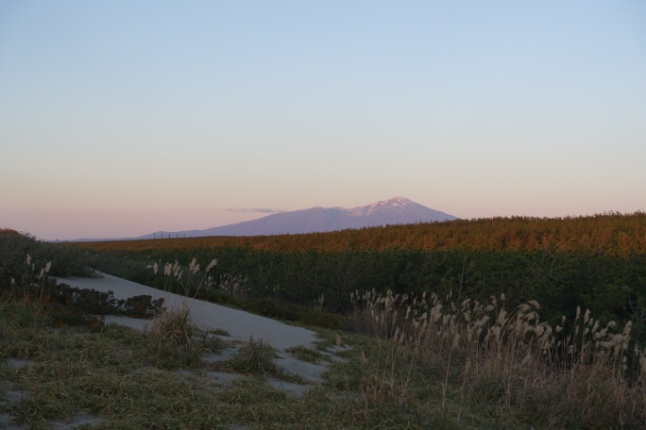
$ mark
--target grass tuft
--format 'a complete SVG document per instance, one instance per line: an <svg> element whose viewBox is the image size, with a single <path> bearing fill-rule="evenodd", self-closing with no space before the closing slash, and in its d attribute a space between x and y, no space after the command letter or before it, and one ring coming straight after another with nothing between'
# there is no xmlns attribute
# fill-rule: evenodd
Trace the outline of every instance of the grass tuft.
<svg viewBox="0 0 646 430"><path fill-rule="evenodd" d="M260 376L273 375L280 375L279 369L274 361L276 354L274 348L267 344L261 339L255 339L251 336L248 341L238 349L238 354L230 363L234 370L242 373Z"/></svg>
<svg viewBox="0 0 646 430"><path fill-rule="evenodd" d="M187 305L183 304L179 307L163 311L151 320L151 323L146 332L147 345L151 354L151 358L154 364L169 368L176 368L180 366L190 367L199 364L203 352L217 350L222 347L222 343L217 336L210 335L197 327L190 319L190 309Z"/></svg>

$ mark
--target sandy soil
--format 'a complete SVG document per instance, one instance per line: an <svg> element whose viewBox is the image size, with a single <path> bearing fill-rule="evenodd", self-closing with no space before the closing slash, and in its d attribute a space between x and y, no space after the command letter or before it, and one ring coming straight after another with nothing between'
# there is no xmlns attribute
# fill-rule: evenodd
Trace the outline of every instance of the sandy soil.
<svg viewBox="0 0 646 430"><path fill-rule="evenodd" d="M164 298L166 307L170 309L180 306L185 302L190 308L190 312L193 322L204 329L219 329L227 331L231 338L242 341L247 341L252 335L255 340L261 339L280 351L297 346L312 347L313 343L317 340L314 332L301 327L291 326L272 319L200 300L193 299L160 290L106 274L101 274L101 278L85 278L77 277L57 278L58 282L75 287L106 292L112 291L116 299L126 299L133 296L142 295L150 295L153 299ZM150 321L131 318L108 317L106 321L130 326L141 329Z"/></svg>

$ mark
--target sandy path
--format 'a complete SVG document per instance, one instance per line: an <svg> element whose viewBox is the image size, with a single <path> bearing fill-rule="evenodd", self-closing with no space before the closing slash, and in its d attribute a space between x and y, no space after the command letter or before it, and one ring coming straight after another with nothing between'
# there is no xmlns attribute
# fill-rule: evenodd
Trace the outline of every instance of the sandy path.
<svg viewBox="0 0 646 430"><path fill-rule="evenodd" d="M112 291L116 299L124 299L139 295L150 295L153 299L164 298L166 306L169 310L186 302L190 308L191 318L195 324L205 329L219 329L226 330L232 338L245 341L251 336L255 339L261 339L275 348L282 351L295 346L311 346L317 339L314 332L300 327L290 326L275 320L208 302L189 298L150 287L103 273L101 278L87 278L75 277L57 278L58 282L84 289L92 289L104 292ZM148 320L121 319L120 323L141 328L150 321Z"/></svg>

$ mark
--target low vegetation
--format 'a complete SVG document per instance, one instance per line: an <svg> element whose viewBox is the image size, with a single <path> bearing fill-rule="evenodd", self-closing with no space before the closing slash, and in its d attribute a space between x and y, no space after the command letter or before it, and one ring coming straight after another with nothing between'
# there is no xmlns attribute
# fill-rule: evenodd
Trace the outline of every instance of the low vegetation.
<svg viewBox="0 0 646 430"><path fill-rule="evenodd" d="M646 229L643 213L556 221L517 219L505 220L510 231L504 236L498 220L460 221L466 232L453 231L464 245L469 231L492 237L491 243L507 238L503 249L448 248L436 249L369 249L371 245L340 250L268 249L244 247L91 251L70 245L47 244L14 232L0 232L0 426L17 425L27 429L68 428L77 427L101 429L226 428L301 429L305 428L570 429L640 429L646 427L646 359L643 340L644 249ZM229 360L214 362L206 359L230 346L222 332L204 332L191 324L186 306L170 310L144 296L121 302L106 294L70 288L52 281L51 274L87 274L97 268L189 296L213 300L317 327L321 341L317 349L298 347L287 352L308 363L325 363L329 370L320 384L312 384L304 395L288 394L267 383L272 377L296 383L275 366L276 350L252 337ZM151 319L145 332L104 324L104 313L129 314ZM586 249L568 250L556 238L573 237L588 230ZM365 235L389 237L409 227L344 233ZM529 227L539 225L551 229L538 250L529 245L539 236ZM455 226L442 224L426 236L438 238ZM238 376L228 385L211 377L222 372ZM304 241L317 237L326 242L338 236L302 235ZM259 243L285 240L278 238L258 238ZM531 300L538 291L544 300ZM502 286L493 295L495 282ZM433 226L417 226L419 232Z"/></svg>
<svg viewBox="0 0 646 430"><path fill-rule="evenodd" d="M572 322L564 318L555 328L538 318L539 303L531 301L512 310L505 308L504 297L492 297L487 304L467 299L459 303L443 303L436 295L413 297L388 294L381 296L372 291L354 297L358 309L351 319L358 330L370 332L379 338L390 340L380 359L384 370L374 375L371 389L399 396L405 401L423 401L427 395L418 396L414 382L427 373L440 380L441 398L440 411L444 416L447 398L454 391L480 405L483 412L498 420L529 417L535 428L638 428L646 423L646 351L631 342L631 322L620 328L612 321L602 326L588 311L582 314L579 310Z"/></svg>
<svg viewBox="0 0 646 430"><path fill-rule="evenodd" d="M200 297L277 318L330 328L340 328L338 320L329 315L342 315L352 311L351 292L375 289L378 293L421 294L426 291L458 301L466 299L485 301L491 296L505 295L508 306L515 307L534 299L541 304L540 317L555 326L563 315L570 319L575 317L577 307L588 309L604 323L633 321L633 338L646 341L646 214L639 212L632 214L612 214L562 219L510 218L481 219L354 230L330 233L255 237L224 237L120 242L80 243L81 249L95 251L93 265L109 273L151 286L160 283L146 266L156 263L161 267L167 262L176 262L187 267L194 258L205 264L216 258L218 265L211 270L212 287L201 289ZM313 308L323 311L315 314Z"/></svg>
<svg viewBox="0 0 646 430"><path fill-rule="evenodd" d="M263 376L268 375L279 375L280 371L274 361L277 356L273 348L261 339L256 340L251 337L238 351L237 356L228 363L235 371L243 373Z"/></svg>

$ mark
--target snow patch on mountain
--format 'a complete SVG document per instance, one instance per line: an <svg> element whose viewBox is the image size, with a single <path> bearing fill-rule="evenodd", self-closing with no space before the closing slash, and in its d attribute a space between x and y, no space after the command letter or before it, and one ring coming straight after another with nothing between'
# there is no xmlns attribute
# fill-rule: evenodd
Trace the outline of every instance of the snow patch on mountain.
<svg viewBox="0 0 646 430"><path fill-rule="evenodd" d="M368 205L344 210L351 216L368 216L384 210L409 210L415 208L415 206L424 207L419 205L404 197L395 197L391 199L374 203Z"/></svg>

